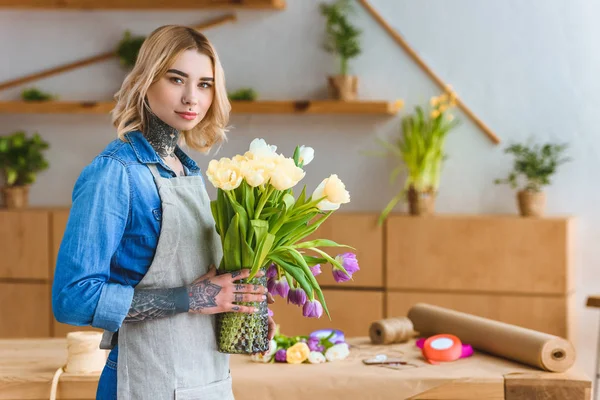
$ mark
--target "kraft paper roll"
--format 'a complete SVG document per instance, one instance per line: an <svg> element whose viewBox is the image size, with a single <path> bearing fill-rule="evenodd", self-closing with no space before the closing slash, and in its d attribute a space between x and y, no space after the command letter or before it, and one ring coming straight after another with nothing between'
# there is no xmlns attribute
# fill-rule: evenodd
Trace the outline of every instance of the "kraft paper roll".
<svg viewBox="0 0 600 400"><path fill-rule="evenodd" d="M408 317L412 322L415 330L425 336L444 333L456 335L464 343L471 344L473 348L498 356L513 360L551 372L564 372L574 364L576 356L574 347L568 340L552 335L513 325L419 302L408 311Z"/></svg>
<svg viewBox="0 0 600 400"><path fill-rule="evenodd" d="M405 342L412 338L415 334L412 323L409 318L403 317L396 318L392 318L376 321L371 324L369 331L369 335L373 344L388 344Z"/></svg>

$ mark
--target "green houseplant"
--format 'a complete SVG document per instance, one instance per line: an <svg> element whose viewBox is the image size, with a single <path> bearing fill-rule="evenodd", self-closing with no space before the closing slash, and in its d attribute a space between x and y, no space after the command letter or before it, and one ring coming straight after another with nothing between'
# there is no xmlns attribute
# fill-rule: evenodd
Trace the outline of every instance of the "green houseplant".
<svg viewBox="0 0 600 400"><path fill-rule="evenodd" d="M556 173L558 166L571 160L562 155L568 147L566 143L558 144L551 143L541 144L534 144L530 142L526 144L515 143L508 146L505 150L505 154L512 154L514 158L513 169L505 179L495 179L494 184L508 184L513 189L519 189L517 193L517 202L521 216L540 217L544 215L546 204L546 196L542 189L551 183L550 177ZM525 182L519 187L519 178Z"/></svg>
<svg viewBox="0 0 600 400"><path fill-rule="evenodd" d="M4 177L5 185L2 189L4 203L7 208L25 208L28 204L28 196L29 186L35 182L37 172L44 170L48 168L48 163L42 152L49 147L48 143L42 140L37 132L31 138L27 138L24 131L17 131L10 135L0 137L0 170Z"/></svg>
<svg viewBox="0 0 600 400"><path fill-rule="evenodd" d="M430 102L431 109L428 114L420 104L415 107L415 112L404 117L401 123L401 136L393 144L382 140L379 141L392 155L398 158L399 164L390 175L390 182L394 182L398 175L405 169L407 174L402 190L394 197L390 201L379 216L378 222L380 226L399 201L404 199L408 200L409 210L410 215L428 215L433 214L435 206L435 200L439 186L443 160L447 159L444 150L445 140L449 131L458 125L458 120L450 113L450 109L456 105L456 94L449 88L448 92L437 97L433 97Z"/></svg>
<svg viewBox="0 0 600 400"><path fill-rule="evenodd" d="M338 0L331 4L321 3L320 8L321 14L326 18L326 40L324 44L324 49L328 52L338 57L340 65L339 68L339 73L328 77L329 96L335 99L346 101L355 100L357 96L358 86L358 76L349 75L349 60L359 55L361 52L360 44L358 39L362 32L348 21L348 15L354 11L349 0Z"/></svg>

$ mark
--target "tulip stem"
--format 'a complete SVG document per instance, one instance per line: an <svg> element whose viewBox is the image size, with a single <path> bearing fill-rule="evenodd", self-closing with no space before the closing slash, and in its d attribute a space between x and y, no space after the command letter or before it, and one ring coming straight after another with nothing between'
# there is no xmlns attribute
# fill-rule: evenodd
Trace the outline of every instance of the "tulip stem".
<svg viewBox="0 0 600 400"><path fill-rule="evenodd" d="M259 219L261 212L269 198L273 192L274 191L274 187L273 186L269 186L267 190L261 194L261 198L260 199L257 207L255 211L254 219Z"/></svg>

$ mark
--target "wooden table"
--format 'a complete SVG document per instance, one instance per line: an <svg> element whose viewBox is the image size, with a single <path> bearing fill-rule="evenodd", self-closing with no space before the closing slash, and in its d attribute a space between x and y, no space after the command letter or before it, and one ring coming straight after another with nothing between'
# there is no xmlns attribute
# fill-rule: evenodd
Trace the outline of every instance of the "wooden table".
<svg viewBox="0 0 600 400"><path fill-rule="evenodd" d="M599 327L598 338L598 343L596 351L595 372L594 379L596 383L596 387L594 395L594 399L598 399L598 395L600 392L598 388L598 381L600 377L600 364L599 360L600 356L600 329ZM586 305L589 307L600 308L600 294L595 296L588 296Z"/></svg>
<svg viewBox="0 0 600 400"><path fill-rule="evenodd" d="M368 338L354 338L348 341L351 345L351 355L346 360L316 365L262 364L253 362L246 356L231 356L231 366L236 400L281 400L319 399L342 400L352 399L471 400L523 400L527 399L562 400L590 400L591 381L577 370L573 369L565 373L549 373L477 352L472 357L436 366L425 363L413 342L384 346L372 346ZM55 371L67 361L66 339L0 339L0 399L48 399L51 379ZM63 374L59 384L58 399L95 399L98 374L83 376ZM362 360L376 354L386 354L390 356L399 356L420 367L405 366L395 370L389 367L363 365Z"/></svg>

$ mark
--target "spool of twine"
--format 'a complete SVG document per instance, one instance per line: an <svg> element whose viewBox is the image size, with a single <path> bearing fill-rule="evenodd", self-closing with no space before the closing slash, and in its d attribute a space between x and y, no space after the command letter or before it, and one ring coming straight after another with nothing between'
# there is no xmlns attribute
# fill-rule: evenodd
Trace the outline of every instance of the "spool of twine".
<svg viewBox="0 0 600 400"><path fill-rule="evenodd" d="M106 362L108 352L99 348L102 337L102 333L98 332L83 331L72 332L67 334L67 363L56 371L52 380L50 395L50 400L55 400L59 379L63 372L82 375L98 373L102 371Z"/></svg>
<svg viewBox="0 0 600 400"><path fill-rule="evenodd" d="M373 344L384 344L401 343L407 341L416 335L411 320L406 317L394 317L396 318L383 319L372 323L369 330L369 335Z"/></svg>

